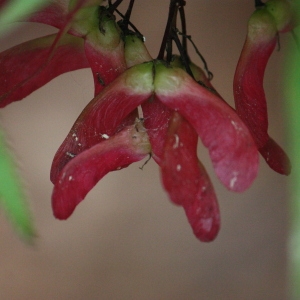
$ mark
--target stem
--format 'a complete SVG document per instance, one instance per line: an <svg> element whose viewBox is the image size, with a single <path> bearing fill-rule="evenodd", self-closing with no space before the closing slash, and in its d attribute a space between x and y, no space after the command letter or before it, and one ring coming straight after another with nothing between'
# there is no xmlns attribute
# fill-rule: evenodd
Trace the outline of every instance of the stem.
<svg viewBox="0 0 300 300"><path fill-rule="evenodd" d="M125 22L123 20L125 19L125 15L124 15L117 9L114 11L123 19L119 21L118 20L118 24L120 28L121 28L124 33L126 28L127 29L129 28L127 27L126 27ZM126 20L127 25L129 25L137 35L139 38L143 39L144 36L141 33L134 24L129 21L131 20Z"/></svg>
<svg viewBox="0 0 300 300"><path fill-rule="evenodd" d="M170 2L168 18L164 34L163 38L157 59L159 60L163 60L164 56L164 53L166 49L167 43L169 42L171 29L173 20L174 18L174 14L175 14L177 9L177 5L179 0L170 0Z"/></svg>
<svg viewBox="0 0 300 300"><path fill-rule="evenodd" d="M130 19L131 15L135 0L130 0L130 2L126 12L124 16L120 11L119 12L116 8L115 10L122 18L123 19L119 21L118 24L124 33L126 33L130 31L128 28L129 25L135 32L139 37L139 38L143 38L143 36L139 31L130 21Z"/></svg>
<svg viewBox="0 0 300 300"><path fill-rule="evenodd" d="M182 47L186 54L187 56L187 43L186 32L187 34L186 25L186 21L184 8L185 2L184 5L180 6L179 9L180 16L181 22L182 39Z"/></svg>
<svg viewBox="0 0 300 300"><path fill-rule="evenodd" d="M180 53L180 56L183 64L185 68L187 73L193 78L195 78L194 77L189 64L189 60L186 54L186 52L183 47L178 37L176 29L173 28L172 31L172 38L176 44L177 47Z"/></svg>
<svg viewBox="0 0 300 300"><path fill-rule="evenodd" d="M130 15L131 17L132 10L135 0L130 0L130 1L127 11L126 11L124 19L127 21L131 20L130 19Z"/></svg>
<svg viewBox="0 0 300 300"><path fill-rule="evenodd" d="M255 0L255 8L262 7L266 4L264 3L260 0Z"/></svg>
<svg viewBox="0 0 300 300"><path fill-rule="evenodd" d="M108 12L112 14L113 14L113 13L122 2L124 0L116 0L112 5L110 1L109 0L109 5Z"/></svg>
<svg viewBox="0 0 300 300"><path fill-rule="evenodd" d="M207 62L206 61L202 54L200 52L195 44L192 39L190 35L186 35L186 38L190 41L193 46L195 51L200 58L203 63L205 71L206 71L209 80L210 82L213 78L213 74L208 68ZM183 35L183 33L179 32L178 33L178 34Z"/></svg>
<svg viewBox="0 0 300 300"><path fill-rule="evenodd" d="M167 55L166 58L167 62L170 62L172 60L173 52L173 28L176 28L177 15L178 11L178 7L177 5L173 16L173 17L171 25L169 37L167 41L166 48Z"/></svg>

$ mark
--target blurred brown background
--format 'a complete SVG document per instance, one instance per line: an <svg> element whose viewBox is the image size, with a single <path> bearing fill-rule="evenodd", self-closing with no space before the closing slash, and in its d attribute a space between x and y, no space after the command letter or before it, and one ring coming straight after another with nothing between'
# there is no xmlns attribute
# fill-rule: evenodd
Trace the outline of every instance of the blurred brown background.
<svg viewBox="0 0 300 300"><path fill-rule="evenodd" d="M42 299L46 300L115 299L165 299L170 300L193 299L231 299L279 300L286 299L286 253L288 221L287 212L288 197L286 187L289 179L270 170L262 159L259 175L252 187L244 194L235 194L226 190L218 181L213 172L205 148L199 147L199 154L212 178L219 200L222 216L222 228L216 240L210 244L201 243L194 237L182 209L171 204L160 183L158 166L152 160L140 171L141 162L121 171L110 173L91 192L68 221L57 221L52 215L50 201L52 185L49 179L49 172L52 158L75 120L85 105L93 96L92 78L89 70L82 70L61 76L20 102L14 103L1 111L1 121L19 164L39 235L33 247L25 245L15 236L2 211L0 215L0 299ZM186 10L188 31L204 56L214 74L213 84L222 96L232 105L232 81L236 64L245 38L247 20L254 8L254 1L242 0L188 0ZM290 35L281 35L281 51L273 54L266 72L265 85L269 108L271 134L286 150L283 69ZM155 0L151 1L137 0L133 13L133 22L146 37L146 44L154 58L158 52L164 29L169 1ZM1 41L1 50L32 38L55 32L52 28L38 24L24 24ZM190 46L191 56L197 64L201 64Z"/></svg>

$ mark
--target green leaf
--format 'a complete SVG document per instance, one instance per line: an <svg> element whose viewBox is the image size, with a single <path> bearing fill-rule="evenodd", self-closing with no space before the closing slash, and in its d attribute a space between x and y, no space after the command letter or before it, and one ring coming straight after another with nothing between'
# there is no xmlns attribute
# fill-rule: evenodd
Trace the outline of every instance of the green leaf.
<svg viewBox="0 0 300 300"><path fill-rule="evenodd" d="M0 12L0 25L6 24L8 23L11 25L10 23L20 20L22 17L32 12L41 8L47 4L51 0L10 0L3 8ZM0 35L2 35L5 31L9 30L7 26L0 26Z"/></svg>
<svg viewBox="0 0 300 300"><path fill-rule="evenodd" d="M290 221L289 223L290 227L288 256L289 262L289 284L290 300L296 300L300 299L300 219L300 154L300 133L300 83L300 46L299 41L300 31L298 27L294 31L294 35L297 46L295 44L291 45L291 52L289 56L285 75L286 79L287 110L288 120L288 130L291 157L293 162L292 169L292 176L290 180ZM296 3L300 4L300 0L297 0ZM298 20L300 20L300 15L298 15Z"/></svg>
<svg viewBox="0 0 300 300"><path fill-rule="evenodd" d="M0 132L0 208L4 210L15 229L19 234L23 238L28 242L32 242L33 237L35 236L35 232L29 208L25 200L24 192L15 168L14 161L5 143L3 133Z"/></svg>

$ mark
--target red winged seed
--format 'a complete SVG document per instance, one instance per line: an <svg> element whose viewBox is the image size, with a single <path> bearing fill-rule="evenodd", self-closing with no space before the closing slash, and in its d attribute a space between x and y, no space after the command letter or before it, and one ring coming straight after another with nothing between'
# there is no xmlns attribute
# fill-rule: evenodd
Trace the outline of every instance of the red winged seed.
<svg viewBox="0 0 300 300"><path fill-rule="evenodd" d="M0 54L0 66L1 64L0 80L2 83L0 86L0 107L4 107L14 101L20 100L47 83L54 78L66 72L89 67L88 63L85 56L83 44L83 40L66 34L60 41L53 55L49 59L49 52L56 35L50 35L45 37L39 38L16 46L5 51Z"/></svg>
<svg viewBox="0 0 300 300"><path fill-rule="evenodd" d="M95 96L99 94L103 89L106 86L110 83L117 77L126 70L126 66L124 54L124 47L123 42L120 41L119 45L115 48L111 49L104 49L106 48L99 49L90 42L87 36L87 40L85 40L85 53L91 67L94 79L94 83L95 87L94 94Z"/></svg>
<svg viewBox="0 0 300 300"><path fill-rule="evenodd" d="M202 241L211 241L217 236L220 226L220 214L216 196L210 180L204 168L197 158L197 149L198 135L188 122L177 113L175 111L171 119L164 150L164 154L161 165L161 171L163 184L173 202L184 207L186 214L196 236Z"/></svg>
<svg viewBox="0 0 300 300"><path fill-rule="evenodd" d="M289 159L287 155L284 151L272 138L268 136L268 140L264 147L258 149L258 150L265 160L269 167L278 173L288 175L291 171L291 164ZM208 87L225 102L225 101L216 91L207 78L202 70L197 66L191 63L191 68L196 81L201 80ZM254 136L251 137L255 140Z"/></svg>
<svg viewBox="0 0 300 300"><path fill-rule="evenodd" d="M272 138L268 136L268 140L264 147L257 149L263 157L270 168L277 172L281 174L288 175L291 171L291 164L289 159L287 155L284 151ZM191 63L191 68L196 81L200 80L217 95L225 102L225 101L217 92L211 84L211 83L207 78L202 70L197 66ZM251 137L255 140L254 136Z"/></svg>
<svg viewBox="0 0 300 300"><path fill-rule="evenodd" d="M84 25L82 22L81 26L75 26L78 15L83 11L90 8L92 9L98 7L103 2L100 0L80 0L72 1L50 0L48 5L41 9L30 14L26 16L21 21L31 22L35 22L49 25L57 28L65 32L67 30L71 34L75 36L82 37L87 34L87 29L85 25L89 23L88 16L90 15L86 14L86 21ZM92 28L88 25L89 29Z"/></svg>
<svg viewBox="0 0 300 300"><path fill-rule="evenodd" d="M259 149L259 151L266 161L271 168L275 171L281 174L286 175L290 174L291 170L291 165L290 161L288 157L281 147L271 138L269 136L269 139L265 145L265 146Z"/></svg>
<svg viewBox="0 0 300 300"><path fill-rule="evenodd" d="M86 9L79 13L77 17L79 22L78 29L79 30L84 26L80 25L85 22L88 32L84 35L85 43L85 52L93 74L95 87L94 94L95 96L107 85L113 81L113 80L127 69L125 60L124 45L121 35L121 30L114 19L107 11L104 7L93 6L87 9L89 10L91 16L87 22ZM76 22L73 26L76 27Z"/></svg>
<svg viewBox="0 0 300 300"><path fill-rule="evenodd" d="M81 153L77 156L64 167L58 177L52 195L52 205L54 216L59 219L67 219L73 212L78 204L84 199L87 194L96 184L103 177L109 172L126 167L132 163L143 159L150 153L151 149L146 132L140 128L136 129L138 125L133 125L124 129L120 132L107 140Z"/></svg>
<svg viewBox="0 0 300 300"><path fill-rule="evenodd" d="M73 35L83 38L85 41L85 54L89 62L89 66L91 67L95 86L94 95L97 95L102 89L112 81L126 69L124 54L124 46L120 34L121 32L116 22L111 16L107 16L105 7L99 7L102 1L78 0L72 2L69 6L70 10L60 3L53 2L43 10L32 15L28 20L48 24L59 28L60 30L54 43L53 48L58 39L59 41L67 31ZM100 8L103 13L99 15Z"/></svg>
<svg viewBox="0 0 300 300"><path fill-rule="evenodd" d="M155 95L142 104L143 115L144 119L144 125L147 130L150 142L152 146L152 152L153 158L160 166L162 159L164 149L164 145L167 133L169 121L172 115L172 111L158 100Z"/></svg>
<svg viewBox="0 0 300 300"><path fill-rule="evenodd" d="M129 34L125 36L124 41L124 52L126 63L126 65L128 68L141 63L147 62L153 60L148 51L143 41L138 37L134 34Z"/></svg>
<svg viewBox="0 0 300 300"><path fill-rule="evenodd" d="M278 173L288 175L291 171L291 165L288 157L282 149L268 134L268 127L267 104L263 86L263 79L266 66L269 59L276 46L278 36L278 32L285 32L291 29L292 25L292 13L290 5L287 1L272 0L267 2L265 7L254 12L249 21L247 37L235 72L233 88L237 113L249 128L261 154L272 169Z"/></svg>
<svg viewBox="0 0 300 300"><path fill-rule="evenodd" d="M203 143L208 149L216 174L225 186L230 190L241 192L248 188L256 177L258 170L258 152L251 136L250 132L231 107L230 107L221 99L217 96L198 84L182 70L177 68L167 68L159 64L156 68L156 73L154 85L157 98L164 104L170 108L178 112L195 128Z"/></svg>
<svg viewBox="0 0 300 300"><path fill-rule="evenodd" d="M127 116L134 117L134 112L136 107L148 99L151 95L153 91L153 86L152 63L133 67L122 74L108 86L96 97L87 105L74 124L66 138L56 153L51 168L50 178L54 184L58 175L66 164L74 157L81 152L114 135L124 124L128 124Z"/></svg>
<svg viewBox="0 0 300 300"><path fill-rule="evenodd" d="M253 15L249 22L248 35L241 54L235 73L233 86L236 111L248 127L252 134L259 149L263 147L269 139L267 131L268 127L267 105L263 85L263 79L266 66L269 59L277 43L277 31L275 22L273 18L269 13L259 11Z"/></svg>
<svg viewBox="0 0 300 300"><path fill-rule="evenodd" d="M121 84L128 82L130 87L130 79L123 75L123 79L119 79L104 93L95 97L84 110L76 121L67 137L55 155L51 170L51 180L55 183L55 178L65 164L82 151L104 140L119 131L125 126L132 124L138 115L136 107L135 101L151 95L132 91L128 90L128 95L124 95L126 92L126 86L124 90ZM107 84L113 81L117 75L126 70L124 59L132 65L136 65L146 58L151 59L143 42L136 38L131 36L126 36L125 39L126 50L124 55L123 43L119 40L120 36L115 31L117 26L110 20L104 24L106 29L106 36L100 36L107 43L106 37L111 32L116 47L111 46L111 51L106 50L100 45L96 46L101 48L99 52L90 45L87 38L86 47L87 55L93 65L93 73L96 69L100 72L96 76L105 76L95 79L99 81L95 85L96 93ZM131 56L130 50L139 50L140 55L136 56ZM143 83L136 82L134 89L140 85L143 89ZM100 79L104 86L99 89L99 83ZM149 72L152 67L152 62L149 66ZM107 105L111 108L107 111ZM106 114L103 118L101 114ZM136 67L134 70L142 67ZM132 70L127 72L131 74ZM141 78L143 82L143 74Z"/></svg>
<svg viewBox="0 0 300 300"><path fill-rule="evenodd" d="M166 136L162 160L160 165L161 169L162 180L164 187L167 191L173 203L180 205L193 202L193 201L198 190L199 178L199 173L197 152L198 136L194 128L190 126L188 122L176 112L173 112L169 124L168 132Z"/></svg>
<svg viewBox="0 0 300 300"><path fill-rule="evenodd" d="M52 0L47 6L36 12L28 16L27 15L26 21L32 22L36 22L46 24L57 28L61 28L64 26L68 12L68 7L67 2L63 1L56 0Z"/></svg>
<svg viewBox="0 0 300 300"><path fill-rule="evenodd" d="M0 0L0 9L2 9L9 1L10 0Z"/></svg>
<svg viewBox="0 0 300 300"><path fill-rule="evenodd" d="M190 224L196 237L203 242L208 242L212 241L217 237L220 227L220 216L219 209L216 197L213 188L211 191L212 186L204 168L199 161L199 169L202 169L201 173L203 182L203 190L199 190L195 198L194 202L184 205L185 211ZM207 192L205 189L207 186Z"/></svg>

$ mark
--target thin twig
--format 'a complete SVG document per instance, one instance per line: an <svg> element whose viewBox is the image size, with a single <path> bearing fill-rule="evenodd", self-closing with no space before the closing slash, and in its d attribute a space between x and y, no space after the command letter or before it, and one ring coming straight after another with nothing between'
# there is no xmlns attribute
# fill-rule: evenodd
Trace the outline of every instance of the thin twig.
<svg viewBox="0 0 300 300"><path fill-rule="evenodd" d="M182 45L179 39L177 33L178 35L178 30L174 28L172 28L172 38L176 44L177 47L180 53L181 59L183 64L185 68L187 73L193 78L194 78L192 71L189 64L189 60L186 54L186 51L184 50Z"/></svg>
<svg viewBox="0 0 300 300"><path fill-rule="evenodd" d="M194 42L193 42L191 37L190 35L186 35L186 38L190 41L193 46L195 50L195 51L200 58L203 63L205 71L206 71L208 78L208 79L210 82L213 78L213 73L210 71L209 71L207 63L205 59L198 49ZM184 34L178 31L178 34L182 35Z"/></svg>
<svg viewBox="0 0 300 300"><path fill-rule="evenodd" d="M129 21L130 19L130 18L132 11L135 0L130 0L130 2L127 10L125 14L125 18L124 19Z"/></svg>
<svg viewBox="0 0 300 300"><path fill-rule="evenodd" d="M170 34L174 15L176 12L178 0L170 0L170 2L168 18L164 34L159 53L157 57L158 60L163 60L164 56L164 53L166 49L166 47L170 38Z"/></svg>
<svg viewBox="0 0 300 300"><path fill-rule="evenodd" d="M113 14L113 13L117 8L123 1L124 0L117 0L112 4L110 0L109 2L109 7L108 9L109 13Z"/></svg>
<svg viewBox="0 0 300 300"><path fill-rule="evenodd" d="M187 32L186 27L186 21L184 8L185 2L184 5L180 6L179 9L180 16L181 22L181 32L183 33L182 36L182 46L184 50L186 53L187 55L187 40L186 36Z"/></svg>
<svg viewBox="0 0 300 300"><path fill-rule="evenodd" d="M132 22L128 20L127 22L128 24L139 37L142 38L144 37L141 33L133 23L130 23ZM114 11L123 19L126 17L117 9Z"/></svg>

